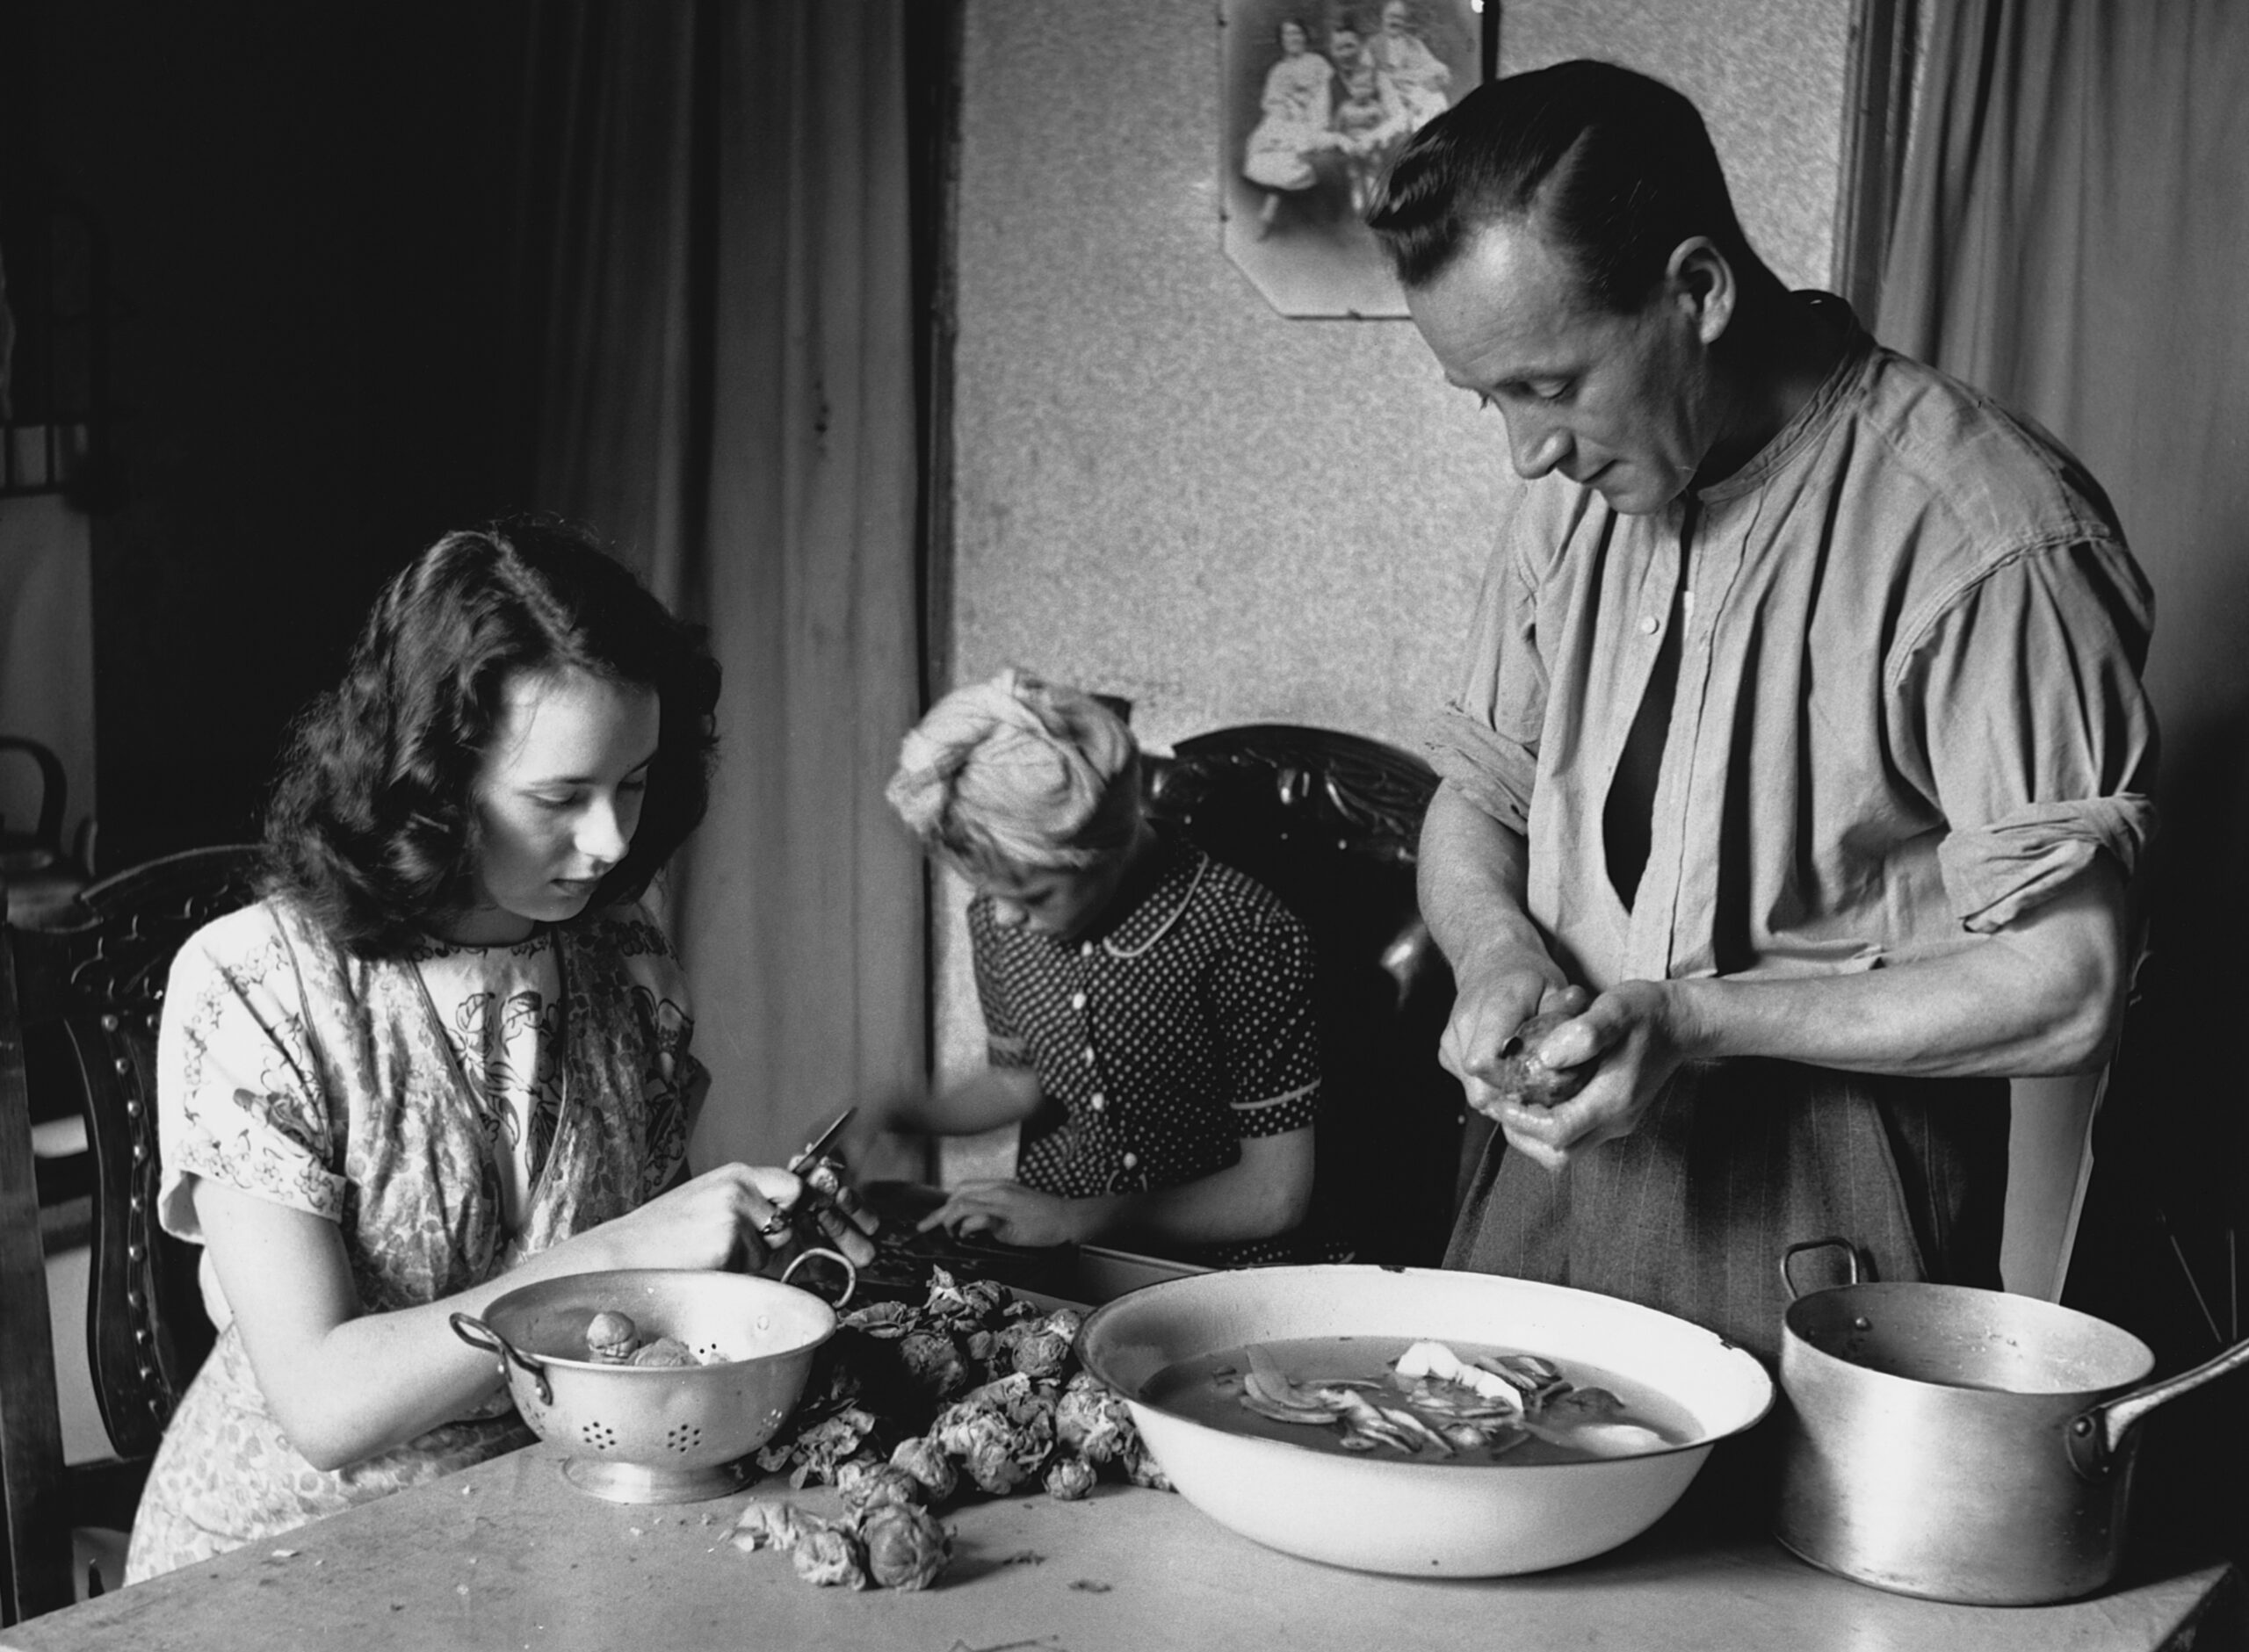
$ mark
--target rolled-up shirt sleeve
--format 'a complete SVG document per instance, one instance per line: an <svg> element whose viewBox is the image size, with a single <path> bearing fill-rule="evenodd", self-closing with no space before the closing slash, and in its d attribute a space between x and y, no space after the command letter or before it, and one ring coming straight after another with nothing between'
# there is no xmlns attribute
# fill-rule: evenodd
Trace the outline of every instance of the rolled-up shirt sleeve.
<svg viewBox="0 0 2249 1652"><path fill-rule="evenodd" d="M1894 679L1894 753L1909 776L1938 803L1949 829L1937 851L1947 896L1961 924L1973 933L1994 932L2053 898L2106 851L2129 877L2155 828L2156 721L2139 679L2152 624L2152 595L2138 570L2113 541L2080 541L2031 547L2000 563L1942 605L1900 660Z"/></svg>
<svg viewBox="0 0 2249 1652"><path fill-rule="evenodd" d="M1426 740L1429 761L1437 773L1495 819L1518 832L1526 832L1547 699L1546 669L1537 646L1537 599L1518 552L1526 525L1519 510L1516 523L1501 535L1485 574L1467 647L1465 677L1461 688L1434 720Z"/></svg>

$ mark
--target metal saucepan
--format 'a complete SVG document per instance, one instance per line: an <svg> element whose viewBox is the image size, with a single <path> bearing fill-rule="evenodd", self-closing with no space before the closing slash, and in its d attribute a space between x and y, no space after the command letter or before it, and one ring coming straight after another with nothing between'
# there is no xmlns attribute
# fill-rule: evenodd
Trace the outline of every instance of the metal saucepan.
<svg viewBox="0 0 2249 1652"><path fill-rule="evenodd" d="M1771 1407L1774 1385L1759 1360L1712 1331L1667 1314L1595 1293L1481 1273L1348 1264L1220 1270L1146 1286L1098 1308L1084 1323L1078 1345L1085 1367L1124 1396L1154 1458L1183 1497L1222 1524L1272 1548L1344 1567L1422 1576L1484 1576L1541 1570L1595 1555L1638 1534L1672 1506L1721 1439L1749 1428ZM1151 1381L1173 1364L1247 1343L1338 1335L1474 1342L1544 1354L1564 1366L1593 1366L1661 1395L1694 1419L1693 1438L1671 1448L1602 1461L1475 1466L1349 1456L1217 1427L1143 1398Z"/></svg>
<svg viewBox="0 0 2249 1652"><path fill-rule="evenodd" d="M1791 1551L1825 1569L1893 1591L1953 1602L1995 1605L2052 1603L2094 1593L2114 1579L2122 1551L2139 1422L2158 1406L2249 1363L2247 1341L2188 1371L2140 1387L2155 1360L2141 1340L2100 1319L2032 1297L1945 1284L1861 1282L1855 1246L1833 1237L1791 1246L1780 1265L1795 1299L1785 1313L1780 1370L1784 1404L1782 1491L1775 1535ZM1848 1285L1799 1294L1790 1266L1800 1254L1834 1250L1850 1258Z"/></svg>
<svg viewBox="0 0 2249 1652"><path fill-rule="evenodd" d="M686 1503L731 1493L749 1477L743 1460L780 1429L801 1397L817 1349L834 1333L837 1315L827 1301L783 1280L711 1270L636 1269L562 1276L520 1287L495 1298L481 1318L455 1312L450 1321L463 1342L499 1357L516 1406L532 1432L568 1454L564 1475L581 1490L611 1502ZM587 1329L596 1313L628 1314L647 1339L663 1334L684 1343L702 1363L676 1368L598 1363L588 1353ZM857 1271L837 1252L808 1249L788 1269L815 1255L841 1264L854 1283Z"/></svg>

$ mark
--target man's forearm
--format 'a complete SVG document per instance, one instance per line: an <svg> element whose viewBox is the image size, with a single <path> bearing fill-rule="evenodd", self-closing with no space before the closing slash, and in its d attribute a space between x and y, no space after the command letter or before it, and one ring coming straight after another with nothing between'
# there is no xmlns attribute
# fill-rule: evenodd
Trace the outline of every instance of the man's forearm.
<svg viewBox="0 0 2249 1652"><path fill-rule="evenodd" d="M2059 896L2004 929L1953 954L1859 974L1781 981L1681 980L1666 984L1675 1005L1674 1026L1682 1051L1691 1057L1763 1056L1845 1070L1925 1076L2038 1076L2090 1071L2108 1059L2119 1028L2128 974L2121 875L2105 858Z"/></svg>
<svg viewBox="0 0 2249 1652"><path fill-rule="evenodd" d="M1521 834L1493 818L1448 782L1432 796L1420 838L1418 879L1420 905L1433 937L1459 977L1488 970L1536 969L1560 985L1566 979L1546 950L1543 937L1525 910L1528 848Z"/></svg>

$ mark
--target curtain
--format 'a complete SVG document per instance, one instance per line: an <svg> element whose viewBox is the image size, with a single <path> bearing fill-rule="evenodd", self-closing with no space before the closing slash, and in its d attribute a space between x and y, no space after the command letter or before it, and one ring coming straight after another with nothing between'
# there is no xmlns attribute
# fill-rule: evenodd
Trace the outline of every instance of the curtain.
<svg viewBox="0 0 2249 1652"><path fill-rule="evenodd" d="M919 711L915 357L908 212L905 0L706 0L654 6L537 0L518 12L524 77L513 270L516 372L527 410L516 466L538 505L586 520L619 545L674 609L707 625L725 675L712 812L667 879L668 908L697 1001L697 1046L715 1079L695 1141L695 1163L782 1159L847 1104L924 1076L923 878L918 855L880 797L900 738Z"/></svg>
<svg viewBox="0 0 2249 1652"><path fill-rule="evenodd" d="M1885 343L1936 364L2043 422L2079 454L2108 490L2159 599L2148 682L2162 725L2161 830L2140 889L2151 950L2094 1137L2096 1166L2071 1274L2070 1296L2183 1357L2238 1335L2234 1256L2245 1184L2241 1057L2249 874L2249 336L2240 291L2249 263L2249 8L2221 0L1954 0L1936 18L1876 328Z"/></svg>

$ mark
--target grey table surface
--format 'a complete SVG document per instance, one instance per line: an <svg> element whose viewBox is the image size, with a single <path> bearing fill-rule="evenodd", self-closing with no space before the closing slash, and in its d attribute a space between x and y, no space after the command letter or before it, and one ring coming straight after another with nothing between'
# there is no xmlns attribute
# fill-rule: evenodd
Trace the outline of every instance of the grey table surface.
<svg viewBox="0 0 2249 1652"><path fill-rule="evenodd" d="M1825 1574L1698 1501L1695 1492L1642 1538L1597 1559L1545 1574L1472 1581L1414 1580L1334 1569L1264 1549L1218 1526L1175 1495L1116 1486L1074 1504L1034 1496L959 1504L945 1515L956 1530L956 1558L937 1587L921 1592L817 1589L799 1580L785 1556L739 1552L724 1537L748 1497L786 1495L817 1511L832 1507L832 1493L764 1484L708 1503L668 1506L609 1504L576 1490L543 1446L3 1632L0 1645L18 1652L438 1647L553 1652L717 1648L911 1648L936 1652L1100 1652L1153 1648L1285 1648L1293 1652L1392 1647L1721 1649L1730 1652L1966 1648L2049 1652L2227 1647L2244 1643L2241 1576L2224 1562L2183 1561L2087 1601L2035 1608L1963 1608L1890 1594Z"/></svg>

